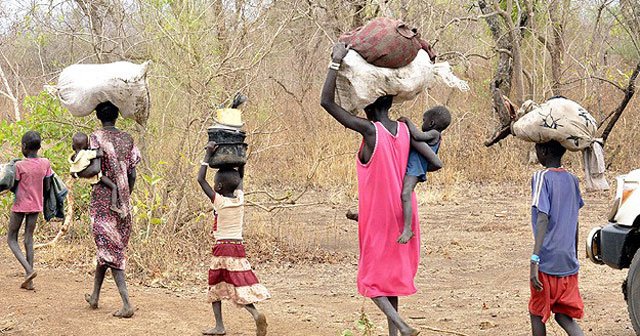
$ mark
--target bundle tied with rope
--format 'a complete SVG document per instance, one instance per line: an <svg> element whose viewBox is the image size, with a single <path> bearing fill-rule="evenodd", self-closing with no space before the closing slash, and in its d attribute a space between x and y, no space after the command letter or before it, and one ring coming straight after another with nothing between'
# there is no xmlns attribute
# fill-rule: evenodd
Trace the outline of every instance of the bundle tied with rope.
<svg viewBox="0 0 640 336"><path fill-rule="evenodd" d="M585 176L585 183L588 190L609 190L609 185L605 178L606 167L604 157L603 140L597 137L597 122L589 112L577 103L564 97L557 97L549 100L542 104L538 104L530 100L525 101L517 113L518 120L513 124L511 131L513 135L522 140L537 143L544 143L555 140L569 151L582 151Z"/></svg>
<svg viewBox="0 0 640 336"><path fill-rule="evenodd" d="M65 68L60 74L56 85L45 85L45 91L58 98L62 106L68 110L74 117L83 117L92 114L99 104L108 101L117 106L122 117L134 119L138 124L145 126L149 116L150 104L150 94L147 79L148 70L151 60L140 64L121 61L107 64L74 64Z"/></svg>
<svg viewBox="0 0 640 336"><path fill-rule="evenodd" d="M456 77L448 62L435 63L436 55L429 43L422 39L415 28L410 27L402 21L388 18L376 18L365 25L342 35L338 40L348 45L350 49L340 65L336 85L336 102L346 110L355 115L365 107L371 104L381 96L392 95L394 104L412 100L424 91L439 83L464 91L470 90L467 82Z"/></svg>

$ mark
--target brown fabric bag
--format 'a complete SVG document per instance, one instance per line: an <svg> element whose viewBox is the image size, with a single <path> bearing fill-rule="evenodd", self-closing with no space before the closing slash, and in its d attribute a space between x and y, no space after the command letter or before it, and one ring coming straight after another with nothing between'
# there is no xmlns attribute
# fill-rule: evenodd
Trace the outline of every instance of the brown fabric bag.
<svg viewBox="0 0 640 336"><path fill-rule="evenodd" d="M436 54L428 43L420 38L416 28L409 27L403 21L382 17L371 20L371 21L365 25L340 36L339 41L350 45L351 49L356 51L369 63L379 67L392 68L399 68L407 65L414 60L419 50L424 49L429 55L432 62L435 62Z"/></svg>

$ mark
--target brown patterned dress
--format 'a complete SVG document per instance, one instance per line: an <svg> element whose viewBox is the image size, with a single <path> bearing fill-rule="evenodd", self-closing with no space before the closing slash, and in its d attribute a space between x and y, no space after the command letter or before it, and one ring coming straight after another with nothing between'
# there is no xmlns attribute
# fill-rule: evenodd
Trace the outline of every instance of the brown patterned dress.
<svg viewBox="0 0 640 336"><path fill-rule="evenodd" d="M133 171L140 160L140 154L131 137L128 133L116 130L108 130L102 129L94 132L90 137L90 148L95 149L102 149L104 154L101 167L103 175L111 179L118 187L119 202L118 206L122 214L117 213L111 210L111 191L106 185L99 183L94 185L91 196L90 214L97 251L97 260L100 265L106 265L115 269L124 270L126 263L126 252L131 231L132 220L128 174Z"/></svg>

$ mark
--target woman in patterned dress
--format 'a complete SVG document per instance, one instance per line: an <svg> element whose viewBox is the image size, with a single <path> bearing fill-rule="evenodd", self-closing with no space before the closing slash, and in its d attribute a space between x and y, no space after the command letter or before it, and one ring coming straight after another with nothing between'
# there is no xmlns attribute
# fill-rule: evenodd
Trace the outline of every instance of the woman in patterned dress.
<svg viewBox="0 0 640 336"><path fill-rule="evenodd" d="M100 172L112 180L117 185L119 214L111 209L111 192L108 187L100 183L93 186L90 207L90 215L95 243L97 248L97 264L95 275L93 293L84 296L92 309L97 309L101 287L105 276L106 270L110 268L123 302L123 307L112 315L116 317L129 318L134 315L134 310L129 301L125 275L126 257L126 252L131 231L132 219L130 197L136 178L136 166L140 160L140 154L131 137L128 133L119 130L115 126L119 111L117 107L109 102L99 104L96 108L96 116L102 123L102 128L90 135L90 148L95 149L102 149L104 155L101 160L92 160L98 162L87 169L93 174Z"/></svg>

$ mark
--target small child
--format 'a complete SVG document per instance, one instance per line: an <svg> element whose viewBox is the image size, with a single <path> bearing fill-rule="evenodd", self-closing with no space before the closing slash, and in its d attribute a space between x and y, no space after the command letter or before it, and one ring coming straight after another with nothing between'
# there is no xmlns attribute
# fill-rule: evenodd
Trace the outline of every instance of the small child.
<svg viewBox="0 0 640 336"><path fill-rule="evenodd" d="M37 132L29 131L22 136L22 153L26 159L16 162L15 168L15 198L10 217L7 241L12 253L25 269L25 278L20 288L34 290L33 279L38 275L34 268L34 260L33 237L39 212L43 212L44 192L50 188L53 174L49 160L38 157L38 152L41 147L41 137ZM24 243L26 256L22 253L17 238L23 222L25 222Z"/></svg>
<svg viewBox="0 0 640 336"><path fill-rule="evenodd" d="M206 146L206 153L198 174L198 181L202 189L213 204L215 218L213 228L215 242L208 279L209 287L208 299L212 304L216 323L215 327L202 332L205 335L222 335L226 333L223 322L221 300L225 299L245 308L252 316L256 322L257 336L264 336L267 332L267 322L265 316L257 310L254 304L270 298L268 290L259 282L248 261L243 243L244 196L242 182L245 167L221 169L216 172L214 179L215 184L213 190L206 179L206 175L209 161L218 146L213 141Z"/></svg>
<svg viewBox="0 0 640 336"><path fill-rule="evenodd" d="M75 153L69 158L71 176L75 178L84 177L83 172L91 165L93 160L97 160L97 164L100 164L100 159L103 155L101 150L89 150L89 138L85 133L79 132L72 137L72 147ZM101 172L97 175L87 178L91 184L102 183L111 189L111 210L117 213L122 213L118 206L118 189L116 184L112 180L105 176Z"/></svg>
<svg viewBox="0 0 640 336"><path fill-rule="evenodd" d="M427 180L427 172L431 172L439 170L442 166L429 165L426 157L432 153L424 153L429 148L421 147L413 143L410 151L406 174L403 183L403 188L401 196L403 206L404 228L402 235L398 238L398 242L405 245L414 235L411 229L412 213L412 195L417 184ZM424 112L422 126L420 131L408 118L401 118L398 120L404 122L408 125L412 139L419 143L425 143L437 156L441 142L441 133L451 124L451 115L448 109L443 106L436 106Z"/></svg>
<svg viewBox="0 0 640 336"><path fill-rule="evenodd" d="M451 116L449 110L443 106L436 106L426 111L423 115L423 123L420 131L409 119L402 117L397 120L406 123L409 129L412 138L412 142L407 165L407 169L405 177L403 181L403 189L401 194L403 209L403 217L404 223L403 232L397 240L398 243L405 244L414 236L411 226L413 213L412 200L412 196L417 183L427 181L426 173L439 170L442 166L441 165L429 165L426 157L437 157L441 141L441 133L451 124ZM357 220L358 215L350 212L346 214L349 219Z"/></svg>
<svg viewBox="0 0 640 336"><path fill-rule="evenodd" d="M530 267L530 284L531 294L529 309L533 336L546 336L545 324L553 312L558 324L571 336L582 336L583 332L575 320L582 318L584 307L580 294L578 284L579 263L577 258L578 218L579 211L584 205L580 192L578 179L562 167L562 157L567 150L555 141L535 145L538 161L547 169L535 173L532 179L532 223L535 242Z"/></svg>

